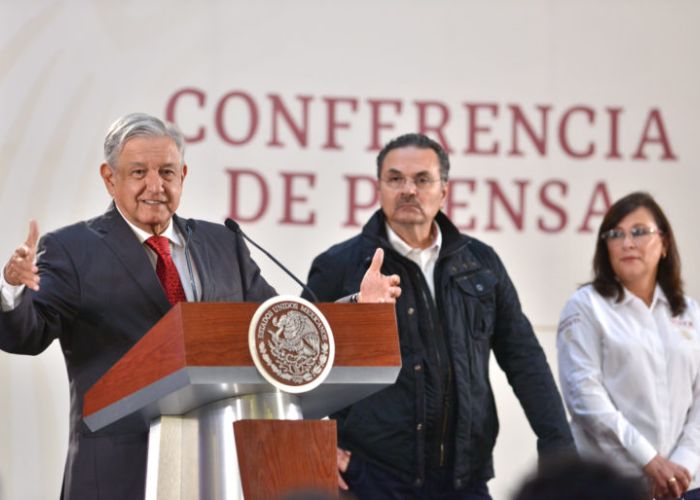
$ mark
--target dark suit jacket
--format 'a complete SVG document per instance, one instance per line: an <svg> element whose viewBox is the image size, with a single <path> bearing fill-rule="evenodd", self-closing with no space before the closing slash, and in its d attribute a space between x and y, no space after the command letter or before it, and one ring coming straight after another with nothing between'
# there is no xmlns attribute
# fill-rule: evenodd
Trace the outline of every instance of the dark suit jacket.
<svg viewBox="0 0 700 500"><path fill-rule="evenodd" d="M104 215L45 234L39 243L38 260L41 281L39 292L25 291L18 307L9 312L0 313L0 348L8 352L35 355L45 350L54 339L59 340L65 358L70 388L70 439L63 486L63 498L81 500L94 498L119 500L143 498L144 493L148 431L141 420L125 418L93 434L81 420L84 393L152 327L171 307L142 245L113 205ZM191 255L202 285L202 301L262 301L274 295L275 291L262 277L241 238L221 225L197 220L190 242ZM183 220L175 215L174 222L184 235Z"/></svg>

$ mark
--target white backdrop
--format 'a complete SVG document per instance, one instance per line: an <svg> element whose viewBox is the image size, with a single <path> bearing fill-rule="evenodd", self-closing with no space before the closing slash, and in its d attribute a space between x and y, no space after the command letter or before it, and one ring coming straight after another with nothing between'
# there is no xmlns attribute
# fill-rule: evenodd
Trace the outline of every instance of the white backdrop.
<svg viewBox="0 0 700 500"><path fill-rule="evenodd" d="M28 218L37 218L43 232L101 213L110 202L98 174L104 133L115 118L132 110L172 117L192 140L185 155L189 168L180 214L218 221L235 214L246 231L304 278L312 258L332 244L355 234L372 211L373 190L364 176L374 176L376 147L398 134L422 129L451 148L452 218L470 233L494 246L505 262L555 370L554 331L560 309L575 287L589 278L595 231L607 203L635 189L649 190L665 208L677 232L688 293L700 298L697 255L700 248L694 206L699 175L697 141L700 77L698 66L700 4L694 1L632 0L607 1L575 0L483 1L357 0L343 3L317 0L279 1L80 1L0 0L0 210L4 214L0 256L8 256L26 236ZM57 498L67 438L67 381L60 352L56 345L34 359L0 353L0 497L11 499ZM506 498L536 462L534 438L499 369L492 367L502 429L496 450L496 479L489 484L496 499ZM280 292L297 293L299 288L257 253L264 275Z"/></svg>

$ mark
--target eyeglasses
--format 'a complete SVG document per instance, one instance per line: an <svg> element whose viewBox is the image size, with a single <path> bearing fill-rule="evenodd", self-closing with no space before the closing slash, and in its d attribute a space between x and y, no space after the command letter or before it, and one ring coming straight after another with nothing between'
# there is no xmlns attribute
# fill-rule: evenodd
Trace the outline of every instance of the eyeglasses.
<svg viewBox="0 0 700 500"><path fill-rule="evenodd" d="M610 243L622 244L628 234L636 244L642 243L646 243L653 234L663 235L663 231L657 229L659 228L638 226L633 228L628 232L621 229L611 229L602 233L601 235L601 239Z"/></svg>
<svg viewBox="0 0 700 500"><path fill-rule="evenodd" d="M440 182L440 179L434 179L427 175L419 175L413 178L400 175L390 175L383 179L380 178L380 181L385 183L390 189L397 190L404 188L409 180L413 183L417 190L426 190L436 182Z"/></svg>

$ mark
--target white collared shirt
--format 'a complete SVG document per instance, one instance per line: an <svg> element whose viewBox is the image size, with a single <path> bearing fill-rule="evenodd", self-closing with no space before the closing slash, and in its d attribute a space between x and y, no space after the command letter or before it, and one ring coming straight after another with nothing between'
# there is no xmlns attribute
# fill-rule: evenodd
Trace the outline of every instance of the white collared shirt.
<svg viewBox="0 0 700 500"><path fill-rule="evenodd" d="M194 292L187 264L183 237L171 222L161 235L169 239L172 258L178 271L187 301L194 301ZM6 312L12 310L18 305L20 297L25 288L25 284L14 286L7 283L4 277L4 273L0 271L0 309ZM145 249L154 269L157 262L157 254L144 242L152 235L129 222L115 204L115 207L124 220L129 226ZM192 277L197 294L196 300L201 300L202 292L199 276L193 261L192 266Z"/></svg>
<svg viewBox="0 0 700 500"><path fill-rule="evenodd" d="M681 316L672 317L669 302L658 284L650 307L626 289L622 302L600 296L590 284L578 290L567 303L561 315L557 337L559 376L564 399L572 418L571 425L577 448L584 455L603 459L619 466L624 473L642 475L641 469L657 454L686 467L694 478L691 488L698 487L697 474L700 464L700 311L696 302L686 297L687 309Z"/></svg>
<svg viewBox="0 0 700 500"><path fill-rule="evenodd" d="M411 247L392 230L387 222L386 227L388 240L391 245L398 253L412 261L418 265L422 272L428 285L433 301L435 297L434 270L442 242L442 236L438 225L433 221L433 226L435 233L435 237L433 243L428 247L424 249L416 248Z"/></svg>
<svg viewBox="0 0 700 500"><path fill-rule="evenodd" d="M159 236L169 238L171 255L176 268L187 299L187 301L194 301L194 292L191 280L193 278L197 293L196 301L201 299L201 285L197 271L192 261L192 277L189 273L185 252L185 243L184 239L171 220L167 227ZM158 257L155 251L144 242L153 235L137 227L124 217L119 208L115 205L119 213L132 230L145 249L153 267L155 269Z"/></svg>

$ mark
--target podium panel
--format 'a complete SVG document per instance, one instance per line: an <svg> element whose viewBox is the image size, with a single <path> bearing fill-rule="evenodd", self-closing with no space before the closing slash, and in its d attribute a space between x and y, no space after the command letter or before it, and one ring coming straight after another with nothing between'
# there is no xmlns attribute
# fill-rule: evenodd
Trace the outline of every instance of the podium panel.
<svg viewBox="0 0 700 500"><path fill-rule="evenodd" d="M96 431L128 415L140 415L147 430L152 420L162 415L182 415L211 402L245 395L270 392L271 386L257 371L248 348L248 327L258 303L178 303L86 393L83 409L84 419L90 429ZM322 303L316 305L326 317L333 331L336 348L335 363L323 385L301 395L300 402L305 418L322 418L395 382L401 366L395 311L392 304L350 304Z"/></svg>
<svg viewBox="0 0 700 500"><path fill-rule="evenodd" d="M234 434L236 442L243 493L246 499L278 499L288 494L309 491L321 492L337 498L338 486L336 459L336 422L332 420L306 421L262 420L242 420L234 423Z"/></svg>

